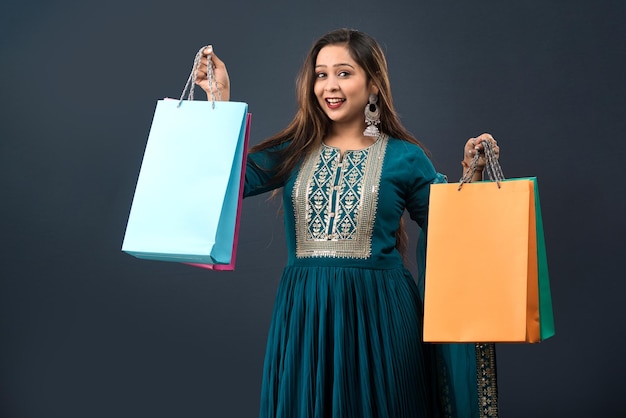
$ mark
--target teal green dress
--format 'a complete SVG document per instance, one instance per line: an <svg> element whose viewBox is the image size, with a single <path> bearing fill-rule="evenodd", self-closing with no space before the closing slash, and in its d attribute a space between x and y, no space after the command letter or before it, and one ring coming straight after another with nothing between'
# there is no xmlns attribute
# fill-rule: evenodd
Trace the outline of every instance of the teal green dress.
<svg viewBox="0 0 626 418"><path fill-rule="evenodd" d="M474 345L443 345L422 343L423 260L423 239L418 246L419 277L416 282L404 265L402 256L396 249L396 233L404 210L426 231L430 183L446 181L435 169L421 148L408 142L381 135L371 147L342 154L338 149L322 144L297 167L283 184L271 184L276 153L262 152L249 155L246 174L245 195L250 196L283 186L285 228L287 237L288 261L279 284L268 338L262 384L260 418L354 418L479 417Z"/></svg>

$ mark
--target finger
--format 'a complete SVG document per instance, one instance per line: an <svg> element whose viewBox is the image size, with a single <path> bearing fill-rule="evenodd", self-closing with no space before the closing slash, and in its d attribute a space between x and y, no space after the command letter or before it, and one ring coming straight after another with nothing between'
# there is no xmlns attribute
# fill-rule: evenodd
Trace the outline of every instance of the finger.
<svg viewBox="0 0 626 418"><path fill-rule="evenodd" d="M201 69L197 69L195 72L196 81L197 80L202 80L207 79L207 74L206 70L204 71Z"/></svg>
<svg viewBox="0 0 626 418"><path fill-rule="evenodd" d="M206 71L208 67L209 58L207 57L202 57L198 64L198 68L200 68ZM215 68L215 64L212 60L211 63L211 64L213 68Z"/></svg>
<svg viewBox="0 0 626 418"><path fill-rule="evenodd" d="M202 52L202 55L206 57L207 56L213 53L213 49L212 45L209 45L205 47Z"/></svg>
<svg viewBox="0 0 626 418"><path fill-rule="evenodd" d="M203 65L206 67L208 66L208 62L211 61L211 64L214 69L216 66L216 61L212 45L209 45L202 50L202 54L201 58L199 62L199 65Z"/></svg>
<svg viewBox="0 0 626 418"><path fill-rule="evenodd" d="M224 68L225 66L224 62L214 53L212 53L211 56L212 61L214 66L214 68Z"/></svg>
<svg viewBox="0 0 626 418"><path fill-rule="evenodd" d="M493 141L493 137L490 134L484 133L475 138L475 141L477 145L478 145L484 141L489 140L489 141Z"/></svg>
<svg viewBox="0 0 626 418"><path fill-rule="evenodd" d="M497 145L497 141L490 134L486 133L484 133L476 138L476 148L480 153L484 152L484 142L487 141L491 143L493 145L494 151L496 155L500 152Z"/></svg>
<svg viewBox="0 0 626 418"><path fill-rule="evenodd" d="M464 155L471 157L473 157L474 152L473 152L475 145L475 138L472 138L468 139L464 147Z"/></svg>
<svg viewBox="0 0 626 418"><path fill-rule="evenodd" d="M472 158L473 158L477 155L482 155L482 148L481 148L478 146L471 146L466 149L466 155Z"/></svg>
<svg viewBox="0 0 626 418"><path fill-rule="evenodd" d="M224 63L215 54L212 45L209 45L203 49L202 54L202 62L206 64L206 63L210 57L213 66L214 68L218 67L222 67L221 68L225 67Z"/></svg>

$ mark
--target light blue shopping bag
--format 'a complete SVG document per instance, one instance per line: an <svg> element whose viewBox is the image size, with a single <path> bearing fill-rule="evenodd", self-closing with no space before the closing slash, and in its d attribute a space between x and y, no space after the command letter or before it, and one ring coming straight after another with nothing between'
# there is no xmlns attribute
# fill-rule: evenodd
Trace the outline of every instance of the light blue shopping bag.
<svg viewBox="0 0 626 418"><path fill-rule="evenodd" d="M176 100L161 100L157 104L130 212L122 250L139 258L167 261L207 264L230 264L232 256L238 205L240 201L240 183L244 160L246 133L247 104L236 102Z"/></svg>

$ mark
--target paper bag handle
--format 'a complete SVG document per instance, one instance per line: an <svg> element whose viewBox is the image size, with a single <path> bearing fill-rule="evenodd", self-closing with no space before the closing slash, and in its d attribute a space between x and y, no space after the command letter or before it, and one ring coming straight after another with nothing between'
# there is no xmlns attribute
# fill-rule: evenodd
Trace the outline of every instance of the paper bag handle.
<svg viewBox="0 0 626 418"><path fill-rule="evenodd" d="M205 49L208 48L210 51L207 57L208 58L207 73L207 77L209 84L209 88L213 109L215 106L216 96L215 91L217 91L217 100L221 100L221 93L215 76L213 67L211 64L212 45L207 45L200 48L196 54L191 72L181 95L177 107L180 107L189 88L188 99L190 101L194 100L194 91L197 79L196 72Z"/></svg>
<svg viewBox="0 0 626 418"><path fill-rule="evenodd" d="M490 141L482 141L486 161L485 168L491 181L495 181L499 189L500 187L500 182L505 178L497 157L496 157L493 145ZM468 168L460 180L458 190L461 190L463 184L471 182L478 165L480 154L477 152L474 156Z"/></svg>

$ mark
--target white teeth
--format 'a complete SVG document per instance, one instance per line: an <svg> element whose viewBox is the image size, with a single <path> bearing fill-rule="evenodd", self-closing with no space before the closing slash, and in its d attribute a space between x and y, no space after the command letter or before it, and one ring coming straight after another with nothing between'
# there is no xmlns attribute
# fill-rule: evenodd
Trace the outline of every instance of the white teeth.
<svg viewBox="0 0 626 418"><path fill-rule="evenodd" d="M333 98L329 98L325 100L329 103L334 104L344 101L343 99Z"/></svg>

